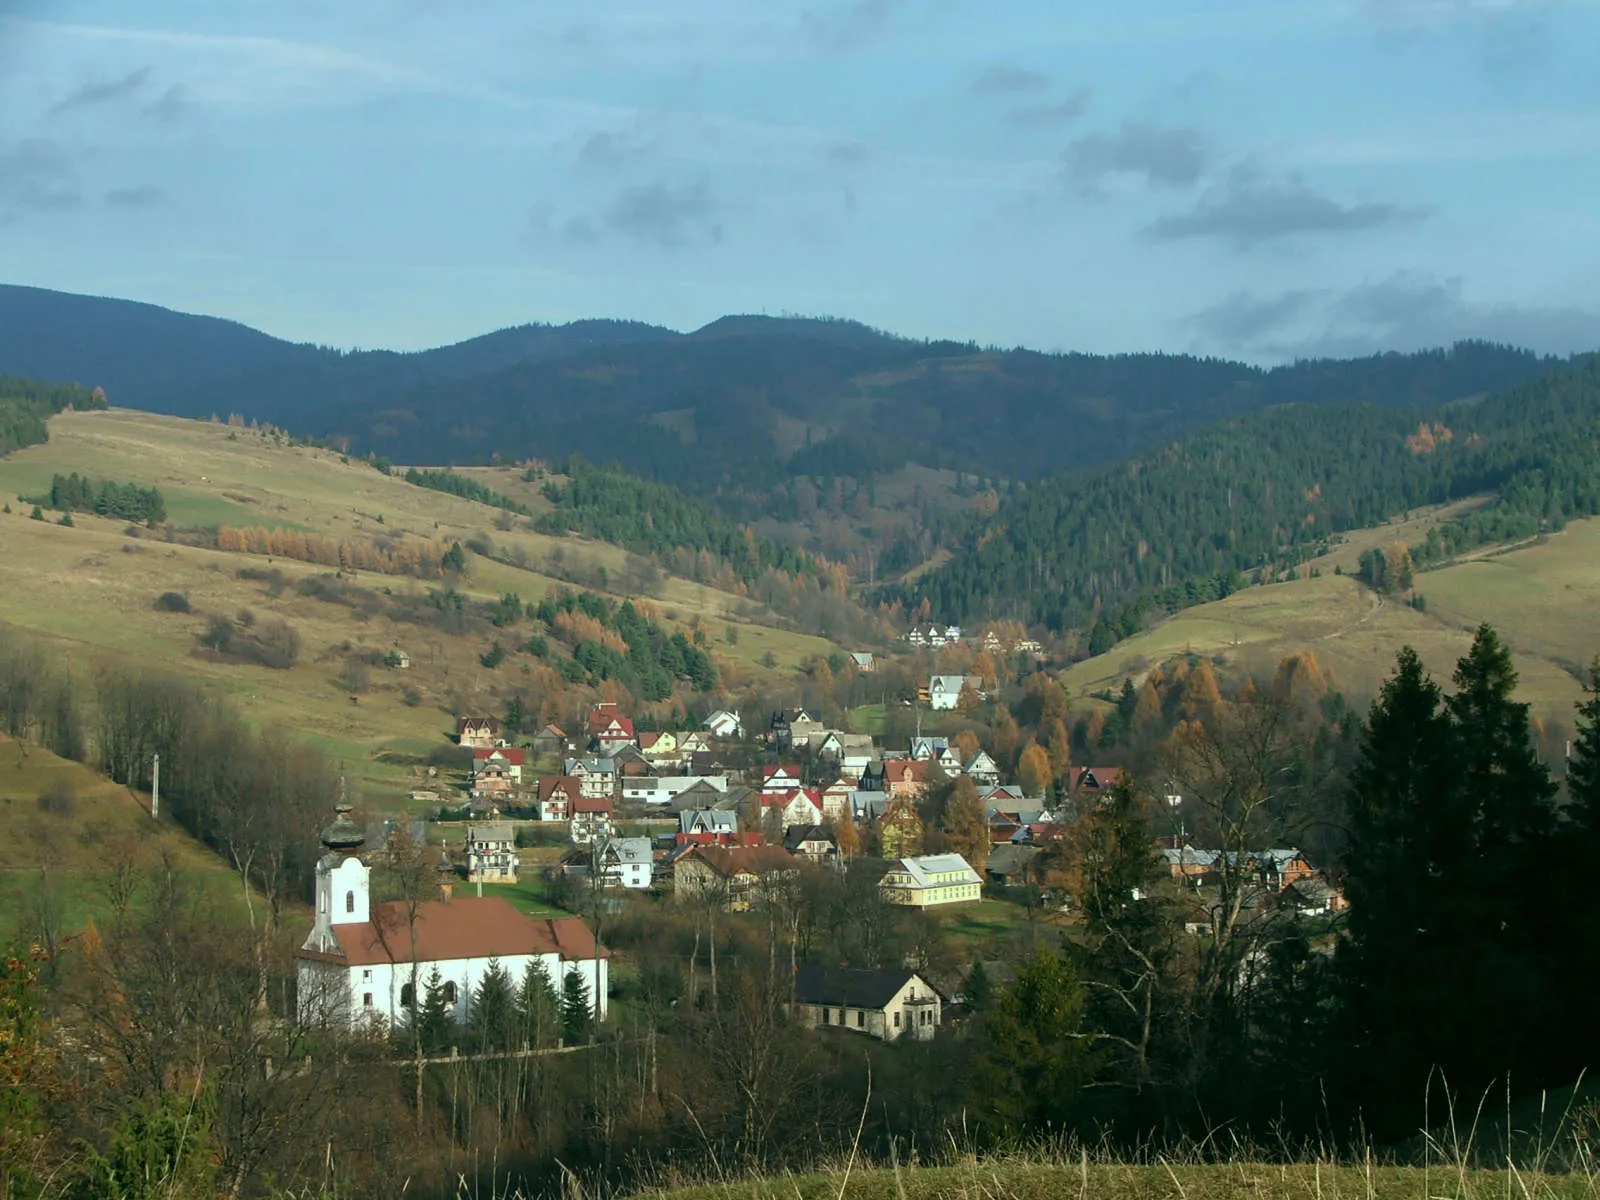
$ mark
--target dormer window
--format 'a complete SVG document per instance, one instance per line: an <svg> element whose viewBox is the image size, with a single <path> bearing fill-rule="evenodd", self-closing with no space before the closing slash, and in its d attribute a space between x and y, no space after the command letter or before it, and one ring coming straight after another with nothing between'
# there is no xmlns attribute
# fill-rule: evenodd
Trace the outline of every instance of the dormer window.
<svg viewBox="0 0 1600 1200"><path fill-rule="evenodd" d="M347 914L353 914L355 910L354 895L353 890L346 892L345 903L345 910Z"/></svg>

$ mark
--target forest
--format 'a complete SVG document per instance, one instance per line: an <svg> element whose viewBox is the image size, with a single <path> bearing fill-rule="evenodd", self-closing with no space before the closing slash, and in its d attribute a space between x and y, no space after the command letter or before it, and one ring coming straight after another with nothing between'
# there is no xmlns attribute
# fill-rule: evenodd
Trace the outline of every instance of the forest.
<svg viewBox="0 0 1600 1200"><path fill-rule="evenodd" d="M1138 629L1147 613L1225 596L1249 572L1262 581L1292 570L1347 530L1371 526L1423 506L1492 493L1489 503L1440 527L1410 553L1418 565L1433 564L1477 545L1559 529L1567 518L1600 512L1600 360L1590 356L1478 403L1422 412L1365 405L1283 409L1242 417L1124 463L1044 480L1005 502L992 521L973 525L966 545L948 565L923 577L903 598L956 620L1007 617L1057 630L1083 630L1100 649Z"/></svg>
<svg viewBox="0 0 1600 1200"><path fill-rule="evenodd" d="M47 418L69 407L81 410L105 408L107 403L104 392L71 384L46 383L36 380L0 375L0 456L48 440Z"/></svg>
<svg viewBox="0 0 1600 1200"><path fill-rule="evenodd" d="M164 523L167 515L164 499L159 489L108 480L94 480L75 472L68 475L54 474L49 496L38 498L38 502L60 512L82 511L129 521L143 522L152 526ZM34 498L22 497L24 502L34 502Z"/></svg>

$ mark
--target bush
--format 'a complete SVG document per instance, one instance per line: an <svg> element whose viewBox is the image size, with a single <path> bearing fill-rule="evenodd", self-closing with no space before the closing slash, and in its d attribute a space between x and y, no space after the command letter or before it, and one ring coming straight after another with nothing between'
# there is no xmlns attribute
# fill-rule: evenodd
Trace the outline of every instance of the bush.
<svg viewBox="0 0 1600 1200"><path fill-rule="evenodd" d="M69 815L74 808L76 796L72 785L66 781L62 780L51 783L37 798L39 811L54 815Z"/></svg>
<svg viewBox="0 0 1600 1200"><path fill-rule="evenodd" d="M249 629L254 625L256 618L252 610L245 608L239 611L235 618L236 624L243 629Z"/></svg>
<svg viewBox="0 0 1600 1200"><path fill-rule="evenodd" d="M423 697L419 689L411 685L405 685L402 689L401 694L403 703L410 708L415 708L421 705Z"/></svg>
<svg viewBox="0 0 1600 1200"><path fill-rule="evenodd" d="M181 593L169 591L161 594L154 602L154 606L157 611L172 613L191 613L191 606L187 596Z"/></svg>
<svg viewBox="0 0 1600 1200"><path fill-rule="evenodd" d="M220 654L226 654L232 649L235 627L231 620L222 616L214 616L210 620L206 631L201 635L199 640L201 645Z"/></svg>
<svg viewBox="0 0 1600 1200"><path fill-rule="evenodd" d="M346 691L352 694L363 694L370 688L369 670L367 664L358 658L348 658L344 663L336 678L336 682Z"/></svg>
<svg viewBox="0 0 1600 1200"><path fill-rule="evenodd" d="M35 504L30 515L30 519L37 521L44 521L44 515L40 506Z"/></svg>
<svg viewBox="0 0 1600 1200"><path fill-rule="evenodd" d="M70 512L64 512L57 524L64 527L73 527L75 523Z"/></svg>
<svg viewBox="0 0 1600 1200"><path fill-rule="evenodd" d="M497 639L486 652L480 656L480 662L485 668L495 669L502 663L506 655L505 649Z"/></svg>
<svg viewBox="0 0 1600 1200"><path fill-rule="evenodd" d="M297 632L284 621L276 620L265 623L257 637L259 648L257 659L262 665L275 669L289 669L295 665L300 651L300 638Z"/></svg>

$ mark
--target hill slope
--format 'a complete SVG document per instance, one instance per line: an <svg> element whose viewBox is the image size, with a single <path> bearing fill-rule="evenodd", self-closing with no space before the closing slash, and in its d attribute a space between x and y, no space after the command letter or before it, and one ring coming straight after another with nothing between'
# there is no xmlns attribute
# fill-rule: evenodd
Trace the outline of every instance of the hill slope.
<svg viewBox="0 0 1600 1200"><path fill-rule="evenodd" d="M1013 617L1059 629L1097 627L1096 650L1135 630L1150 605L1172 610L1224 595L1242 584L1241 571L1282 569L1310 557L1333 535L1379 523L1413 509L1492 491L1499 499L1437 530L1411 551L1419 561L1434 561L1463 548L1559 527L1567 516L1600 513L1600 357L1591 357L1522 384L1477 405L1440 408L1422 414L1373 406L1331 406L1276 410L1234 420L1128 462L1093 472L1059 474L1006 505L950 563L918 580L910 594L951 619Z"/></svg>

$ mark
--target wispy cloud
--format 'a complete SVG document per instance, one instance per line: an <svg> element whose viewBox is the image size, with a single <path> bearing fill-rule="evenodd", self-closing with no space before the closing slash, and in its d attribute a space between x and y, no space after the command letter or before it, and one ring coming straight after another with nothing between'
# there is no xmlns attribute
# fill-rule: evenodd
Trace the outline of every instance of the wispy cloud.
<svg viewBox="0 0 1600 1200"><path fill-rule="evenodd" d="M142 210L158 207L167 203L169 199L165 191L153 185L136 185L109 189L102 197L104 203L110 207L128 210Z"/></svg>
<svg viewBox="0 0 1600 1200"><path fill-rule="evenodd" d="M894 13L906 0L854 0L854 2L827 8L805 9L800 16L801 30L815 51L827 54L838 54L855 50L878 37L885 31Z"/></svg>
<svg viewBox="0 0 1600 1200"><path fill-rule="evenodd" d="M1163 127L1137 122L1125 122L1116 133L1092 133L1072 143L1063 158L1068 177L1081 191L1092 193L1110 179L1121 176L1142 179L1146 184L1170 187L1187 187L1198 181L1207 169L1210 155L1203 136L1194 128Z"/></svg>
<svg viewBox="0 0 1600 1200"><path fill-rule="evenodd" d="M0 152L0 216L13 218L21 211L48 213L69 211L81 207L84 201L77 171L68 153L57 143L43 139L28 139Z"/></svg>
<svg viewBox="0 0 1600 1200"><path fill-rule="evenodd" d="M1149 227L1148 233L1157 239L1216 238L1244 251L1262 243L1309 234L1348 234L1419 221L1429 215L1426 209L1372 201L1344 203L1314 189L1298 175L1268 176L1253 168L1239 164L1220 181L1210 186L1188 212L1160 218Z"/></svg>
<svg viewBox="0 0 1600 1200"><path fill-rule="evenodd" d="M597 242L610 235L672 251L694 243L720 243L724 231L719 216L720 208L707 181L703 178L685 183L674 183L663 179L624 188L602 207L596 217L573 217L560 224L559 231L569 242ZM535 226L550 229L552 222L548 210L534 213Z"/></svg>
<svg viewBox="0 0 1600 1200"><path fill-rule="evenodd" d="M1080 118L1088 108L1092 92L1084 87L1060 102L1025 106L1011 110L1007 115L1009 120L1016 125L1027 127L1045 127L1069 123Z"/></svg>
<svg viewBox="0 0 1600 1200"><path fill-rule="evenodd" d="M1036 71L1004 65L992 65L975 79L971 86L972 90L981 95L1008 95L1041 91L1049 85L1048 76Z"/></svg>
<svg viewBox="0 0 1600 1200"><path fill-rule="evenodd" d="M80 109L95 107L134 97L144 92L151 78L153 68L146 66L133 71L119 78L82 84L47 110L47 116L56 117Z"/></svg>

